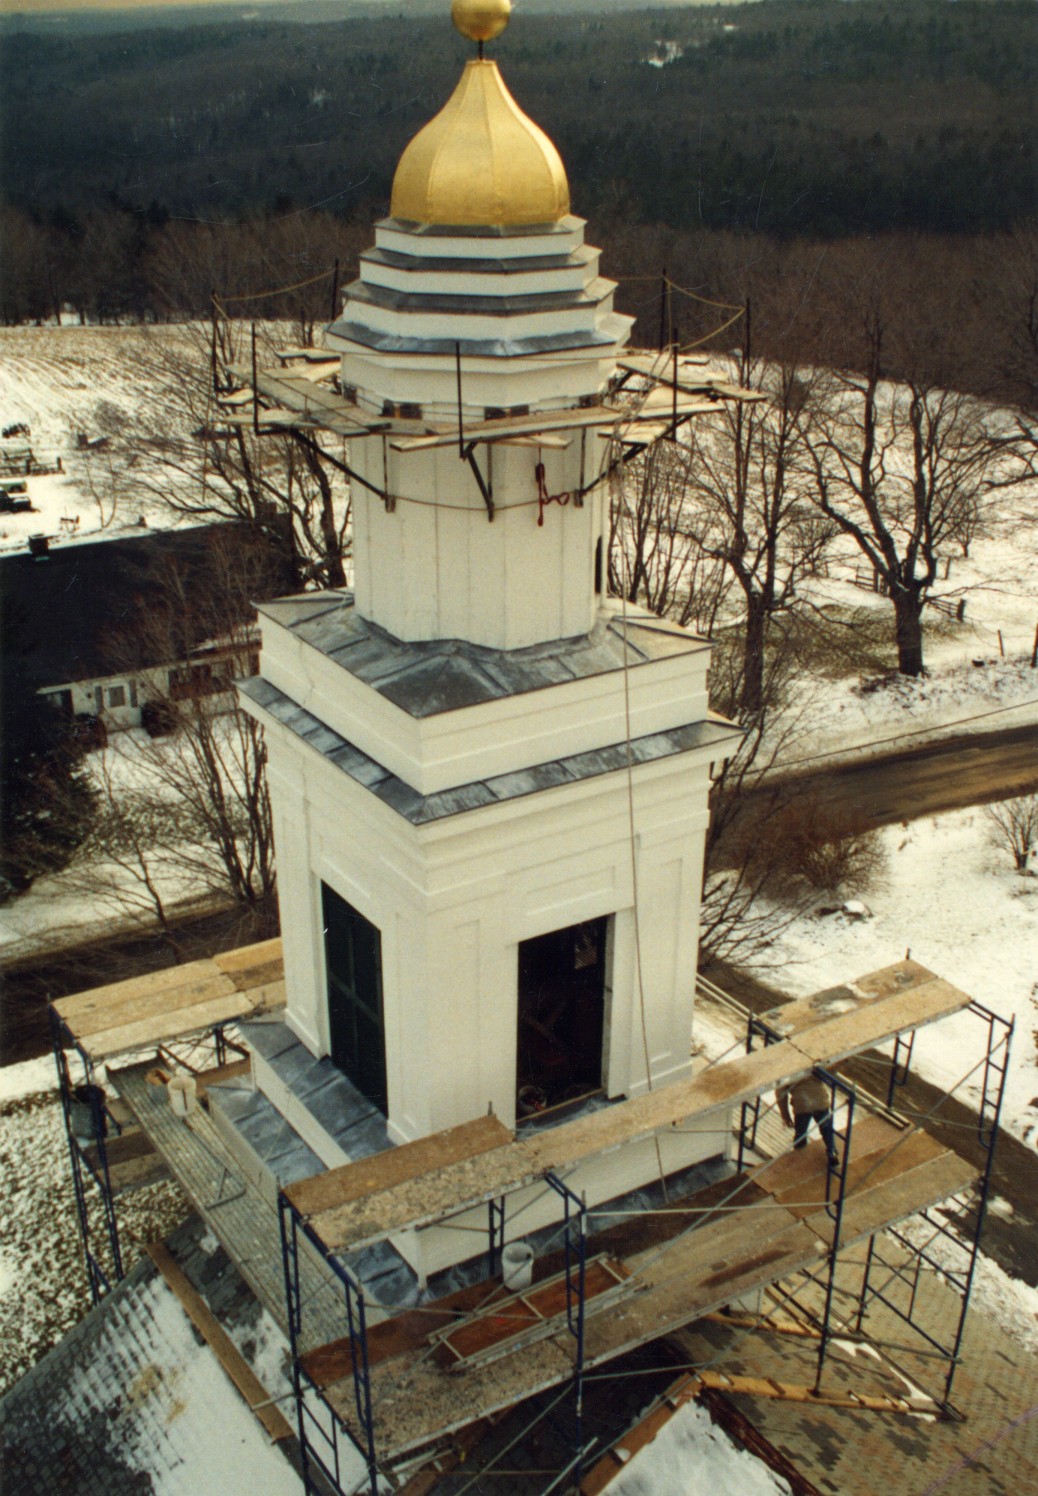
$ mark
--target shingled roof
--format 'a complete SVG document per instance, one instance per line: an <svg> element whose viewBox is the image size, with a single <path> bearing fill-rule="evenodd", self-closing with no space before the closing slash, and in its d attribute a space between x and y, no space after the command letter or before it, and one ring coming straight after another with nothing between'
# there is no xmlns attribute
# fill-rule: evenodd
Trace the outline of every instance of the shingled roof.
<svg viewBox="0 0 1038 1496"><path fill-rule="evenodd" d="M17 652L32 684L38 688L111 675L111 639L122 630L131 631L137 610L146 604L149 572L170 561L176 563L188 589L196 583L203 597L211 585L209 562L217 545L240 533L243 545L258 533L247 527L223 523L162 532L147 532L101 541L68 543L52 547L44 558L37 559L25 551L0 555L0 607L6 652ZM265 597L294 589L296 582L290 564L273 565ZM167 662L141 659L141 666Z"/></svg>
<svg viewBox="0 0 1038 1496"><path fill-rule="evenodd" d="M59 1493L63 1496L138 1496L159 1491L165 1496L194 1496L204 1490L248 1490L251 1496L289 1496L303 1491L295 1469L299 1453L294 1439L272 1444L152 1262L146 1257L50 1352L0 1400L0 1485L6 1491ZM180 1263L223 1325L245 1331L235 1337L247 1353L262 1345L270 1325L260 1323L260 1308L226 1256L194 1217L169 1240Z"/></svg>

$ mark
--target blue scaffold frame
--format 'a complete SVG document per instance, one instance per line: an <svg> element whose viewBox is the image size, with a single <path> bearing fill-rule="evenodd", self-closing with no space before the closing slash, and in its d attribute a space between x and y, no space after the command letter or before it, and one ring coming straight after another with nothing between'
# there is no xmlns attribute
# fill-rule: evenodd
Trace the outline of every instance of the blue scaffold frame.
<svg viewBox="0 0 1038 1496"><path fill-rule="evenodd" d="M567 1468L573 1475L574 1489L579 1489L582 1478L585 1453L583 1434L584 1362L587 1217L586 1201L569 1188L558 1175L548 1172L544 1180L563 1202L564 1212L562 1228L564 1252L567 1327L575 1342L573 1382L574 1414L574 1459Z"/></svg>
<svg viewBox="0 0 1038 1496"><path fill-rule="evenodd" d="M347 1496L341 1473L341 1440L345 1440L354 1448L359 1448L367 1466L370 1496L378 1496L378 1466L376 1454L367 1332L367 1308L363 1288L358 1279L331 1253L310 1224L281 1190L278 1197L279 1219L293 1385L305 1496L326 1496L312 1475L314 1465L340 1496ZM302 1301L299 1270L300 1236L308 1242L341 1283L344 1295L358 1424L363 1433L363 1448L352 1436L302 1364L300 1340L302 1328ZM307 1402L308 1394L319 1400L329 1425L325 1427ZM314 1442L314 1430L328 1450Z"/></svg>
<svg viewBox="0 0 1038 1496"><path fill-rule="evenodd" d="M923 1246L899 1227L888 1228L887 1233L908 1255L905 1263L894 1263L881 1258L875 1238L869 1240L858 1298L856 1329L861 1334L869 1304L879 1303L905 1323L930 1347L930 1354L947 1363L942 1388L932 1396L944 1417L957 1421L963 1416L950 1399L958 1367L989 1199L997 1140L1015 1024L974 999L964 1011L978 1019L985 1031L985 1052L977 1067L981 1070L981 1091L975 1132L983 1161L974 1199L955 1197L959 1210L959 1230L954 1228L931 1207L916 1214L931 1233ZM922 1269L928 1268L960 1295L960 1307L951 1339L943 1342L923 1326L916 1312ZM894 1105L898 1088L905 1086L910 1074L911 1045L895 1047L888 1090L888 1104ZM938 1257L930 1248L942 1240L950 1252L960 1254L959 1266ZM875 1280L877 1265L881 1265L888 1276L877 1286ZM907 1293L907 1302L899 1302L893 1293L896 1286ZM969 1227L965 1238L961 1226Z"/></svg>
<svg viewBox="0 0 1038 1496"><path fill-rule="evenodd" d="M115 1209L106 1141L110 1124L117 1137L123 1129L109 1109L101 1086L97 1083L94 1063L52 1005L49 1017L63 1118L69 1154L76 1210L92 1302L95 1306L124 1276L117 1214ZM87 1190L87 1179L92 1180L99 1191L111 1262L107 1271L92 1246ZM73 1105L88 1105L90 1112L91 1142L97 1153L96 1166L78 1140L73 1119ZM70 1049L76 1051L83 1069L84 1081L77 1088L72 1081L68 1053ZM77 1089L85 1093L77 1097Z"/></svg>
<svg viewBox="0 0 1038 1496"><path fill-rule="evenodd" d="M833 1225L827 1255L823 1310L819 1324L819 1341L814 1390L820 1392L827 1354L832 1336L832 1314L841 1241L857 1090L852 1083L821 1066L815 1066L810 1073L829 1089L829 1116L835 1150L828 1149L825 1182L825 1211ZM763 1096L759 1094L741 1104L737 1141L737 1174L742 1175L749 1154L755 1149ZM747 1015L746 1054L751 1053L758 1039L767 1047L782 1041L783 1035L763 1018L751 1012Z"/></svg>

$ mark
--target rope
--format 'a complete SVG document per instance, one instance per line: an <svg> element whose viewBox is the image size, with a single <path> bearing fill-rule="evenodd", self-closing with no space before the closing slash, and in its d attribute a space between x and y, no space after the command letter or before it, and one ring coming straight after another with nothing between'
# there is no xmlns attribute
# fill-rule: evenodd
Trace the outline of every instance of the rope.
<svg viewBox="0 0 1038 1496"><path fill-rule="evenodd" d="M256 293L236 293L232 294L222 293L217 299L221 305L229 301L242 302L250 302L287 294L313 285L335 274L333 266L305 280L285 286L275 287L268 290Z"/></svg>
<svg viewBox="0 0 1038 1496"><path fill-rule="evenodd" d="M538 497L537 501L539 510L537 523L539 528L544 526L544 509L547 505L555 503L562 507L567 506L575 495L569 491L555 495L550 495L547 490L545 478L546 472L543 461L538 460L535 469Z"/></svg>
<svg viewBox="0 0 1038 1496"><path fill-rule="evenodd" d="M621 590L621 614L624 628L623 669L628 834L632 887L635 959L639 1017L647 1088L650 1092L654 1089L648 1040L641 942L633 779L633 760L630 705L629 650L627 637L629 576L627 553L623 526L627 503L621 498L620 517L620 546L623 583ZM654 1133L654 1142L660 1181L664 1202L669 1203L659 1135ZM612 462L609 482L615 493L619 485L620 463Z"/></svg>

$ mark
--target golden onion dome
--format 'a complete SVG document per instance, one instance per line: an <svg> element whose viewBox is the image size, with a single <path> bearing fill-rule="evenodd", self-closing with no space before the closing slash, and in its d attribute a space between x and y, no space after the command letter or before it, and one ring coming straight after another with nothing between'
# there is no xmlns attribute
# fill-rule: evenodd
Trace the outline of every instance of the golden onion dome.
<svg viewBox="0 0 1038 1496"><path fill-rule="evenodd" d="M556 222L569 213L569 187L562 161L551 139L523 113L509 93L494 62L480 58L468 62L455 91L442 110L413 138L400 159L393 182L390 214L399 219L444 226L506 227ZM501 0L455 0L455 11L484 12L484 25L501 16ZM465 33L480 41L479 29ZM479 22L467 16L466 23L478 27Z"/></svg>

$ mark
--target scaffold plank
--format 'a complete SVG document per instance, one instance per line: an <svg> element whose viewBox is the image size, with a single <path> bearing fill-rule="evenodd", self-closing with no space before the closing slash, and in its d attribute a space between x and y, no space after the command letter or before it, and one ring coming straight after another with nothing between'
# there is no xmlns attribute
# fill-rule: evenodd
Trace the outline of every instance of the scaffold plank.
<svg viewBox="0 0 1038 1496"><path fill-rule="evenodd" d="M271 939L217 954L212 959L215 966L222 972L232 978L240 990L281 980L283 976L282 942L279 936Z"/></svg>
<svg viewBox="0 0 1038 1496"><path fill-rule="evenodd" d="M937 983L931 996L938 1005L937 1018L955 1010L954 1003L961 1007L969 1006L970 998L917 962L907 959L892 964L853 982L839 985L784 1005L763 1015L764 1021L782 1037L792 1038L821 1022L843 1015L851 1015L880 999L894 998L900 994L914 993L913 1002L922 1007L926 1000L919 997L920 989ZM946 998L952 1006L943 1006Z"/></svg>
<svg viewBox="0 0 1038 1496"><path fill-rule="evenodd" d="M180 1004L176 994L186 990L194 990L222 975L208 958L108 984L57 1000L54 1005L59 1014L77 1036L113 1027L112 1016L137 1003L149 1004L157 998L164 1002ZM222 990L232 990L229 981Z"/></svg>
<svg viewBox="0 0 1038 1496"><path fill-rule="evenodd" d="M244 995L231 988L227 993L164 1013L150 1013L131 1022L87 1036L83 1044L93 1060L101 1060L218 1025L225 1024L252 1012L252 1005L242 1001Z"/></svg>
<svg viewBox="0 0 1038 1496"><path fill-rule="evenodd" d="M514 1134L491 1114L416 1141L400 1145L371 1157L360 1159L288 1186L284 1193L302 1215L309 1217L333 1205L344 1203L423 1177L457 1160L474 1157L512 1142Z"/></svg>
<svg viewBox="0 0 1038 1496"><path fill-rule="evenodd" d="M170 1040L212 1026L260 1014L284 1005L286 996L279 940L262 942L217 956L157 971L57 1000L53 1006L72 1037L94 1059L109 1059L120 1053Z"/></svg>
<svg viewBox="0 0 1038 1496"><path fill-rule="evenodd" d="M928 1158L903 1172L860 1189L845 1202L840 1242L847 1247L938 1203L960 1193L975 1184L979 1174L975 1167L950 1150L944 1150L937 1156ZM878 1218L882 1227L874 1225Z"/></svg>
<svg viewBox="0 0 1038 1496"><path fill-rule="evenodd" d="M775 1198L806 1198L805 1192L812 1187L821 1188L822 1193L813 1195L815 1205L824 1198L825 1156L820 1148L809 1145L799 1150L791 1149L769 1160L759 1172L759 1183ZM855 1117L852 1136L852 1168L857 1168L864 1157L892 1147L908 1132L907 1124L899 1125L879 1115L868 1113Z"/></svg>
<svg viewBox="0 0 1038 1496"><path fill-rule="evenodd" d="M704 1213L697 1225L675 1238L629 1253L617 1250L633 1291L621 1300L604 1303L598 1313L593 1299L586 1304L584 1367L591 1369L740 1299L745 1294L822 1264L831 1246L833 1223L820 1200L802 1212L767 1194L769 1164L748 1180L728 1181L730 1192L710 1201L717 1214ZM391 1458L566 1380L573 1372L573 1338L559 1331L540 1341L505 1349L496 1362L470 1365L461 1377L429 1358L420 1327L408 1324L393 1338L396 1353L373 1368L372 1393L379 1448ZM916 1147L917 1129L906 1134L879 1119L879 1131L862 1125L852 1134L850 1168L882 1160L888 1171L865 1172L851 1188L844 1207L842 1243L870 1236L976 1179L976 1169L928 1138ZM327 1363L323 1383L328 1401L350 1427L355 1416L349 1358L342 1342L315 1353ZM821 1142L798 1151L791 1163L809 1176L825 1158ZM789 1191L797 1182L776 1164L775 1183ZM392 1336L392 1320L378 1329ZM330 1372L347 1380L327 1380ZM463 1315L465 1304L451 1305Z"/></svg>
<svg viewBox="0 0 1038 1496"><path fill-rule="evenodd" d="M827 1020L824 1024L803 1031L797 1038L798 1046L817 1063L832 1065L853 1054L894 1037L899 1033L925 1026L969 1006L970 997L942 979L934 978L908 990L877 998L855 1011Z"/></svg>
<svg viewBox="0 0 1038 1496"><path fill-rule="evenodd" d="M622 427L659 419L662 412L658 405L649 408L635 407L628 409L601 405L589 407L579 406L561 410L531 412L528 416L521 416L476 420L460 429L456 426L425 435L399 436L389 444L401 452L425 450L457 445L459 441L492 442L507 436L535 435L539 433L601 427ZM681 419L720 409L720 403L705 399L682 396L667 406L667 413Z"/></svg>
<svg viewBox="0 0 1038 1496"><path fill-rule="evenodd" d="M944 1013L957 1011L970 1000L948 984L933 979L874 998L850 1014L839 1013L790 1038L712 1067L687 1080L648 1093L473 1158L458 1160L434 1174L329 1206L311 1218L320 1238L331 1250L364 1245L406 1228L427 1225L527 1185L551 1171L564 1170L608 1148L685 1125L716 1110L729 1108L809 1072L815 1064L833 1063Z"/></svg>

